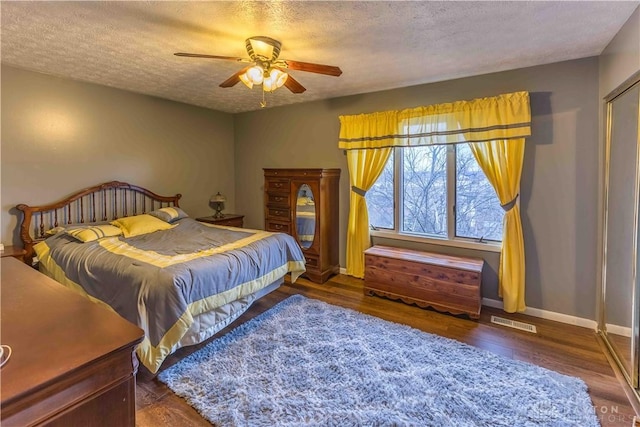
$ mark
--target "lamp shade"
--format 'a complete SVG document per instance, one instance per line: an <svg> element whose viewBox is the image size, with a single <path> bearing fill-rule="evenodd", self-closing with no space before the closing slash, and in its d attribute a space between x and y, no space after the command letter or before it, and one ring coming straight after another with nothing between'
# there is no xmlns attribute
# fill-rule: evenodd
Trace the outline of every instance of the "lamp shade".
<svg viewBox="0 0 640 427"><path fill-rule="evenodd" d="M272 68L269 73L268 77L264 79L263 84L263 90L267 92L271 92L282 86L286 81L288 77L288 74L279 70L275 68Z"/></svg>
<svg viewBox="0 0 640 427"><path fill-rule="evenodd" d="M210 198L210 202L226 202L226 197L219 192L216 192L218 193Z"/></svg>
<svg viewBox="0 0 640 427"><path fill-rule="evenodd" d="M262 68L256 65L250 68L246 71L246 75L251 82L255 85L258 85L262 83L264 78L264 73Z"/></svg>
<svg viewBox="0 0 640 427"><path fill-rule="evenodd" d="M249 88L252 89L253 85L254 85L252 80L248 77L247 72L246 72L239 75L239 79Z"/></svg>

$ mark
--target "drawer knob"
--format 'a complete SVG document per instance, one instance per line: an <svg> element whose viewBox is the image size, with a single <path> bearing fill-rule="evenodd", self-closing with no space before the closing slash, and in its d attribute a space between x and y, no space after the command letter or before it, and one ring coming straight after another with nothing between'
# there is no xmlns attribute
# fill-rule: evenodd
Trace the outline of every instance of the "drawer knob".
<svg viewBox="0 0 640 427"><path fill-rule="evenodd" d="M281 197L275 197L275 201L279 202L283 200L283 198Z"/></svg>
<svg viewBox="0 0 640 427"><path fill-rule="evenodd" d="M276 223L275 228L279 230L282 229L282 225L278 224L277 225Z"/></svg>
<svg viewBox="0 0 640 427"><path fill-rule="evenodd" d="M281 188L282 186L282 184L280 183L276 183L273 185L277 188Z"/></svg>

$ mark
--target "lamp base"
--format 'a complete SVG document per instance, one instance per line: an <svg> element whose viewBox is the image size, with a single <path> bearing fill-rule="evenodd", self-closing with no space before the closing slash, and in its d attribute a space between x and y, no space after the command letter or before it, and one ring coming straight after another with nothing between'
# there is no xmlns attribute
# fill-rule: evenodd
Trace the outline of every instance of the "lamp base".
<svg viewBox="0 0 640 427"><path fill-rule="evenodd" d="M216 210L215 214L212 216L215 218L223 218L224 216L224 215L221 210Z"/></svg>

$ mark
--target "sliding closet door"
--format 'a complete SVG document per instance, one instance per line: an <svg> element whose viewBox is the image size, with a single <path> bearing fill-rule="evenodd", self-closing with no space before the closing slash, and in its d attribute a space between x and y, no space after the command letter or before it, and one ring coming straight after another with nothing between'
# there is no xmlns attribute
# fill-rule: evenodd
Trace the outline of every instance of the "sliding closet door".
<svg viewBox="0 0 640 427"><path fill-rule="evenodd" d="M606 194L603 266L603 314L600 327L607 343L631 385L638 388L638 330L639 318L638 314L640 293L638 289L638 228L640 173L639 167L640 161L638 117L640 101L640 84L637 78L625 87L615 91L607 99L607 135Z"/></svg>

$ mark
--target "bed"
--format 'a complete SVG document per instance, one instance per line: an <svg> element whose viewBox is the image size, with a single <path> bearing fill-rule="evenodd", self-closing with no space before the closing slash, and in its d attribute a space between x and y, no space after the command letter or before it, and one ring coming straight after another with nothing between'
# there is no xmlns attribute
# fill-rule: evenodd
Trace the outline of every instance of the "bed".
<svg viewBox="0 0 640 427"><path fill-rule="evenodd" d="M41 206L18 205L17 209L23 212L20 234L26 251L25 261L29 262L36 257L39 270L66 286L111 309L144 330L146 336L137 349L138 360L151 372L156 373L167 356L179 348L204 341L239 317L257 299L279 286L289 273L293 283L305 270L305 260L299 245L287 234L212 225L195 221L179 208L180 193L174 196L161 196L141 187L118 181L113 181L82 190L54 204Z"/></svg>

